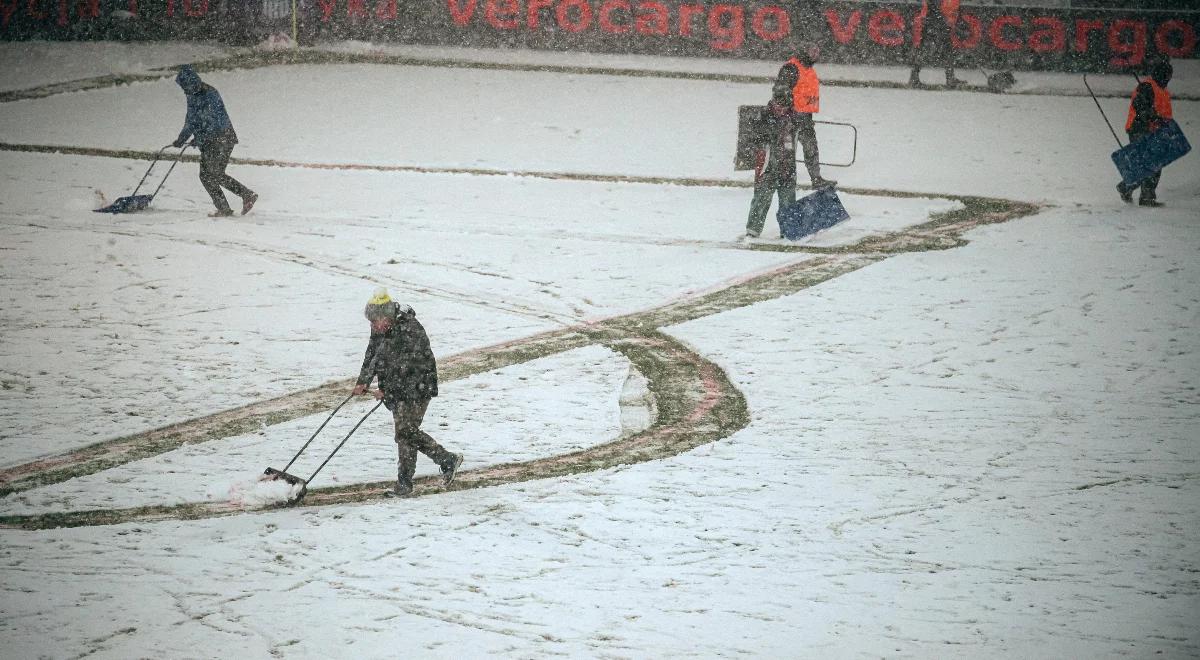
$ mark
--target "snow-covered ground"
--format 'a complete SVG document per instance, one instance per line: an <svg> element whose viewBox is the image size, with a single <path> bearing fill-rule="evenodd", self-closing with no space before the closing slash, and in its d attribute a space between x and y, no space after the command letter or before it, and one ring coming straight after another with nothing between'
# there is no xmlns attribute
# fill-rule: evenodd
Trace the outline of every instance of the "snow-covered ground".
<svg viewBox="0 0 1200 660"><path fill-rule="evenodd" d="M27 41L0 43L0 55L5 63L0 68L0 91L10 91L101 76L143 75L152 74L161 68L221 56L229 51L225 48L210 44L185 42L174 43L169 47L153 43Z"/></svg>
<svg viewBox="0 0 1200 660"><path fill-rule="evenodd" d="M722 367L746 396L752 422L729 438L671 458L578 475L397 501L288 510L204 520L0 533L0 640L10 657L276 656L281 657L633 657L745 655L759 657L1179 657L1200 655L1200 356L1200 161L1190 155L1164 173L1161 210L1125 206L1115 197L1110 137L1090 98L826 87L822 118L859 127L858 163L833 175L846 187L926 193L914 198L843 194L853 219L805 245L849 245L865 236L910 227L959 204L937 195L989 195L1046 204L1038 215L973 231L960 249L898 255L804 291L663 329ZM0 382L0 467L354 376L367 338L361 306L379 284L418 310L440 358L588 321L654 308L813 256L752 250L735 240L745 222L749 189L671 184L671 178L748 179L731 169L735 106L763 102L767 85L699 80L389 65L304 65L214 73L242 140L234 156L310 164L474 168L480 175L235 166L229 172L263 194L252 215L212 221L192 163L181 165L148 212L120 217L90 213L100 200L126 194L146 169L145 161L0 151ZM563 453L610 440L624 432L618 401L632 369L624 356L594 345L447 383L424 425L473 468ZM0 499L0 514L165 504L227 497L258 470L285 460L325 417L322 413ZM151 151L173 139L182 120L182 95L169 79L0 104L0 142ZM5 90L164 66L223 51L93 43L85 64L76 45L4 44L0 84ZM380 414L361 429L321 477L337 484L386 479L394 465L388 420ZM605 66L772 74L777 65L577 56ZM829 67L827 79L903 81L905 70ZM1025 88L1078 93L1079 77L1039 74ZM1200 135L1200 103L1176 102L1184 132ZM455 51L454 57L533 62L547 55ZM367 407L358 403L330 431L331 444ZM482 174L488 172L577 173L575 180ZM664 184L611 182L604 175L664 177ZM1125 100L1101 99L1112 122L1123 118ZM825 132L821 144L830 161L844 144ZM1198 87L1182 65L1178 90Z"/></svg>

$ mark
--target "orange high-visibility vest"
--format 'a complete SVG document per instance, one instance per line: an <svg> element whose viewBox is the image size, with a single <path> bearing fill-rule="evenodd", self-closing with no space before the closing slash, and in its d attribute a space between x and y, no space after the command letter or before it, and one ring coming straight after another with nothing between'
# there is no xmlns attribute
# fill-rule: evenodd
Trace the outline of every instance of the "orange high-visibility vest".
<svg viewBox="0 0 1200 660"><path fill-rule="evenodd" d="M1163 119L1172 119L1172 109L1169 90L1160 87L1156 81L1150 79L1145 82L1149 82L1153 91L1153 99L1155 112ZM1135 109L1133 105L1133 100L1137 95L1137 88L1135 88L1131 101L1125 128L1127 132L1132 128L1136 115ZM1153 126L1150 128L1157 128Z"/></svg>
<svg viewBox="0 0 1200 660"><path fill-rule="evenodd" d="M798 73L797 80L792 90L793 108L794 112L813 113L819 113L819 80L814 70L800 62L798 58L793 57L787 61L796 68Z"/></svg>

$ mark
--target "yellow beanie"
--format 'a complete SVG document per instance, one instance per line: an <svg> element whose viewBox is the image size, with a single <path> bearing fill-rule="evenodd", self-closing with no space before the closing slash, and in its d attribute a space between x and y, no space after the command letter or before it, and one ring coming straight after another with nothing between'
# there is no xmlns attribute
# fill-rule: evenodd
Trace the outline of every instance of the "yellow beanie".
<svg viewBox="0 0 1200 660"><path fill-rule="evenodd" d="M377 289L368 303L368 305L382 305L392 301L386 289L382 287Z"/></svg>
<svg viewBox="0 0 1200 660"><path fill-rule="evenodd" d="M373 320L385 318L395 318L397 305L393 301L385 288L381 287L374 294L370 299L365 307L364 314L368 320Z"/></svg>

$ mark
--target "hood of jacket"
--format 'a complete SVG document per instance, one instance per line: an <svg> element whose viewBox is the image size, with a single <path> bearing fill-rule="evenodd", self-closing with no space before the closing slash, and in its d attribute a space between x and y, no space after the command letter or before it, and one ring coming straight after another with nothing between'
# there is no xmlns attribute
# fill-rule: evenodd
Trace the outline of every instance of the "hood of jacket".
<svg viewBox="0 0 1200 660"><path fill-rule="evenodd" d="M184 65L180 69L175 79L177 83L183 90L187 94L195 94L201 90L202 82L199 76L192 67L188 65Z"/></svg>
<svg viewBox="0 0 1200 660"><path fill-rule="evenodd" d="M1160 61L1152 65L1150 72L1153 80L1161 87L1166 88L1173 76L1173 65L1168 61Z"/></svg>

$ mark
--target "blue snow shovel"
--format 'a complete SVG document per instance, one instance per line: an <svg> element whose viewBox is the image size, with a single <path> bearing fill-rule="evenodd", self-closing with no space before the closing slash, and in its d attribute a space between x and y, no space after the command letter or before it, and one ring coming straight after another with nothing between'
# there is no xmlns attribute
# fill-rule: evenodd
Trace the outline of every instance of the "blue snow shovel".
<svg viewBox="0 0 1200 660"><path fill-rule="evenodd" d="M822 230L827 229L850 217L841 202L833 186L821 188L810 194L780 209L776 214L783 239L795 241Z"/></svg>
<svg viewBox="0 0 1200 660"><path fill-rule="evenodd" d="M1112 153L1111 157L1119 172L1126 187L1132 188L1190 151L1191 147L1179 126L1174 120L1166 120L1160 128L1142 139L1124 146Z"/></svg>
<svg viewBox="0 0 1200 660"><path fill-rule="evenodd" d="M1131 189L1166 166L1190 152L1191 147L1175 120L1166 120L1160 128L1139 141L1124 146L1104 112L1084 75L1084 83L1117 143L1118 149L1110 155L1121 177L1123 185ZM1135 76L1140 85L1141 80Z"/></svg>
<svg viewBox="0 0 1200 660"><path fill-rule="evenodd" d="M184 145L153 193L138 195L137 193L163 155L166 150L173 146L167 145L158 151L146 172L131 195L120 197L107 206L95 210L95 212L108 213L131 213L143 210L148 207L154 197L164 185L167 178L181 159L183 154L191 145Z"/></svg>

